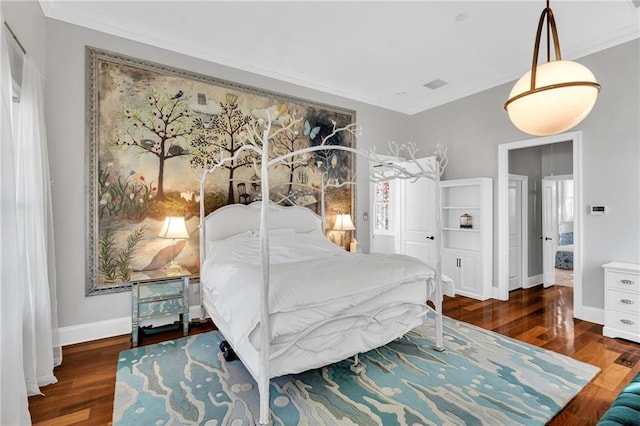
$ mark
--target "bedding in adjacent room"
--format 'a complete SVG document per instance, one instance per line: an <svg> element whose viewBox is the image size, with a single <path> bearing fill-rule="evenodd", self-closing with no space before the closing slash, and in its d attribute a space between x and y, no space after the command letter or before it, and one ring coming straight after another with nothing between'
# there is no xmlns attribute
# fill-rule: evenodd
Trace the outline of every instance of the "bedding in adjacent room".
<svg viewBox="0 0 640 426"><path fill-rule="evenodd" d="M573 222L561 222L558 226L558 245L556 249L555 260L555 268L566 270L573 270L574 244Z"/></svg>

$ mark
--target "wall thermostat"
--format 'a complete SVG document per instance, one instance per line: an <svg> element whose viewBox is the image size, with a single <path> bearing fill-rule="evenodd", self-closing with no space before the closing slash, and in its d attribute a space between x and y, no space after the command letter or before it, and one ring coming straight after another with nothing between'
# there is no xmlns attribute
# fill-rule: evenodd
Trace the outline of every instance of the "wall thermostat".
<svg viewBox="0 0 640 426"><path fill-rule="evenodd" d="M591 215L604 215L605 213L605 206L603 205L592 205L589 207L589 211Z"/></svg>

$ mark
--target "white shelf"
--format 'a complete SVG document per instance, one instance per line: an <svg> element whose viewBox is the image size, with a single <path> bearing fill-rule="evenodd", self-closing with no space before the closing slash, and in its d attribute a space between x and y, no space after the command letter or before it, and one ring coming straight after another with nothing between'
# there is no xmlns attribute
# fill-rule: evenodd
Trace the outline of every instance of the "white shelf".
<svg viewBox="0 0 640 426"><path fill-rule="evenodd" d="M480 233L480 229L469 229L461 228L447 227L443 227L442 230L445 231L454 231L465 232Z"/></svg>
<svg viewBox="0 0 640 426"><path fill-rule="evenodd" d="M493 181L489 178L472 178L468 179L449 180L441 181L442 223L443 272L454 280L457 294L481 300L485 300L493 296L492 286L493 256L492 246L493 206L492 192L493 188ZM471 217L472 228L459 228L460 216L464 213L468 213Z"/></svg>

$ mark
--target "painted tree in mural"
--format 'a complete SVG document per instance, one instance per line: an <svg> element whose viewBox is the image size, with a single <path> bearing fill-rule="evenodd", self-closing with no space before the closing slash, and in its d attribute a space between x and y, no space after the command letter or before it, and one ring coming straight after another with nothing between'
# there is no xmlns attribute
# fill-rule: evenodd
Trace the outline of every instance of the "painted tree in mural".
<svg viewBox="0 0 640 426"><path fill-rule="evenodd" d="M238 96L232 93L227 93L225 98L226 102L220 102L221 112L211 116L208 120L204 118L195 119L195 127L197 133L192 142L192 149L191 166L195 168L209 168L225 157L233 157L236 153L246 142L242 135L246 125L252 121L252 117L243 113L238 104ZM248 153L232 161L226 162L223 167L229 171L227 204L235 203L234 180L234 174L237 169L244 167L251 167L256 157Z"/></svg>
<svg viewBox="0 0 640 426"><path fill-rule="evenodd" d="M329 149L315 151L313 160L326 182L331 180L343 182L353 178L350 174L350 169L347 163L345 156L338 155L339 151ZM332 120L328 120L321 117L314 117L306 123L313 122L307 127L305 124L304 134L308 133L311 141L311 146L332 145L344 145L344 137L341 131L336 130L337 123Z"/></svg>
<svg viewBox="0 0 640 426"><path fill-rule="evenodd" d="M179 91L173 95L161 94L154 90L150 90L145 102L132 103L124 107L122 115L123 123L116 143L129 149L139 150L140 154L148 154L155 155L158 159L158 180L156 200L161 201L167 200L164 194L164 173L166 161L190 154L186 148L193 137L193 121L189 110L188 97L183 96L183 92Z"/></svg>
<svg viewBox="0 0 640 426"><path fill-rule="evenodd" d="M297 125L284 128L283 132L277 134L272 143L273 152L275 156L281 156L298 150L308 146L308 141L305 136L310 136L307 130L310 125L308 121L305 121L304 128L300 129ZM276 167L286 167L289 171L289 177L287 194L291 194L296 170L300 169L299 179L300 183L305 184L303 176L305 176L304 169L311 164L313 156L309 153L299 155L295 155L287 159L276 165Z"/></svg>

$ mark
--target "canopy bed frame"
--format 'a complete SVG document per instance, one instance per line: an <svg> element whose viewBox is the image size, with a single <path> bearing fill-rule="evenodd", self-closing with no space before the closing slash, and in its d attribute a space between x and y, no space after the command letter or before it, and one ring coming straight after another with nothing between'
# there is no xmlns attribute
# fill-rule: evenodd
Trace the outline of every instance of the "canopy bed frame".
<svg viewBox="0 0 640 426"><path fill-rule="evenodd" d="M439 195L439 179L446 165L446 150L439 147L435 164L431 169L415 160L416 144L389 144L396 161L382 158L374 152L365 152L349 147L327 144L331 137L340 132L357 133L355 124L333 130L320 144L269 159L269 141L279 133L301 121L294 118L289 125L273 128L267 111L267 120L248 125L244 135L246 142L234 156L222 158L202 175L200 183L200 221L201 301L208 314L257 382L260 396L259 424L269 424L269 388L270 378L311 369L353 357L355 372L359 367L357 354L383 345L404 335L407 331L424 322L428 312L435 312L436 350L443 350L442 317L443 278L441 272L441 239L440 196L435 197L436 236L438 241L434 268L407 256L397 255L392 259L374 259L372 264L406 264L414 279L387 278L403 286L398 289L381 282L376 291L381 297L368 299L355 290L348 297L353 298L354 309L338 312L290 335L282 336L279 324L291 322L286 308L279 312L277 294L285 279L286 264L278 264L270 256L270 237L278 246L279 238L275 231L285 228L300 239L311 238L323 247L317 236L332 245L324 236L324 189L321 194L322 219L305 207L281 207L270 202L268 169L273 165L298 158L303 154L329 149L345 151L362 156L377 165L370 172L371 180L410 179L428 178L434 181ZM236 323L247 322L245 316L241 322L219 299L225 288L215 290L217 296L208 296L204 288L215 284L216 278L207 278L207 269L215 269L215 262L207 264L216 254L223 257L235 243L255 244L254 261L261 266L254 273L255 287L243 294L254 296L259 309L253 309L255 317L243 330ZM248 206L235 204L220 208L205 218L204 204L206 176L247 152L252 152L261 158L261 166L253 165L261 180L261 199ZM353 255L340 250L342 254L330 253L331 261L340 264L352 262L360 273L374 267L362 264L368 255ZM304 300L296 302L313 308L300 309L307 315L315 315L314 304ZM394 306L384 306L382 299L396 296L400 298ZM431 275L425 275L424 270L415 271L411 262L416 262L429 269ZM400 164L408 162L406 157L418 167L410 172ZM454 294L451 280L445 280L450 293ZM342 340L329 342L327 336L337 336ZM333 307L334 303L325 303L320 308ZM247 268L239 268L238 273L246 273ZM324 342L324 349L313 342ZM248 281L235 278L234 283ZM406 300L408 293L415 300ZM433 308L427 304L427 299L433 303Z"/></svg>

